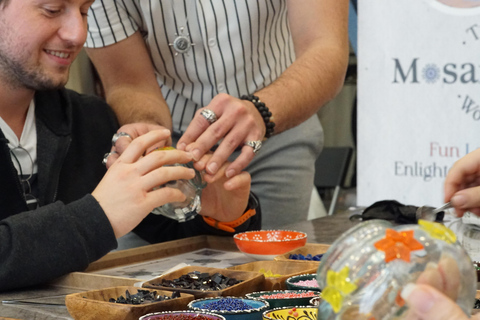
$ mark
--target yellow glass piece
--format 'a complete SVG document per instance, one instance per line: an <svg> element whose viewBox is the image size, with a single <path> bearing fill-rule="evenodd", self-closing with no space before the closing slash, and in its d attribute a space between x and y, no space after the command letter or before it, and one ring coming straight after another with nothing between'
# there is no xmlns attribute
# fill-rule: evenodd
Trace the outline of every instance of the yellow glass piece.
<svg viewBox="0 0 480 320"><path fill-rule="evenodd" d="M455 243L457 240L455 233L453 231L442 224L434 222L432 222L424 220L419 220L418 223L422 229L428 233L432 238L438 239L451 244Z"/></svg>
<svg viewBox="0 0 480 320"><path fill-rule="evenodd" d="M322 291L322 298L330 304L335 313L339 312L343 304L344 297L352 292L357 289L356 285L350 282L349 275L349 267L346 266L338 272L332 270L328 270L327 275L327 285Z"/></svg>
<svg viewBox="0 0 480 320"><path fill-rule="evenodd" d="M155 149L156 151L171 150L175 150L175 148L171 146L167 146L163 147Z"/></svg>
<svg viewBox="0 0 480 320"><path fill-rule="evenodd" d="M258 271L263 274L265 274L263 275L267 278L275 278L282 277L282 275L280 274L275 274L270 270L268 270L268 271L263 268L262 268Z"/></svg>

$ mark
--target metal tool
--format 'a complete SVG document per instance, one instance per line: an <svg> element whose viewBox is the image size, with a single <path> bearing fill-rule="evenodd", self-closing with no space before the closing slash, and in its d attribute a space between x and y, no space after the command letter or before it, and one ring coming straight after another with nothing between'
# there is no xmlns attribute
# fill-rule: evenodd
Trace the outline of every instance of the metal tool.
<svg viewBox="0 0 480 320"><path fill-rule="evenodd" d="M435 221L438 213L446 210L450 208L452 208L452 206L450 202L447 203L437 208L434 208L426 206L422 206L418 208L416 212L416 217L418 221L420 219L430 221Z"/></svg>

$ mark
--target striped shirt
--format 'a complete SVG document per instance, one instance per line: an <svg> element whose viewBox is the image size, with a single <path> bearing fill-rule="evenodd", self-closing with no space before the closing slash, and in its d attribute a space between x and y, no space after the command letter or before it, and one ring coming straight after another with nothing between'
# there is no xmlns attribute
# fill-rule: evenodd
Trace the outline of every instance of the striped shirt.
<svg viewBox="0 0 480 320"><path fill-rule="evenodd" d="M86 46L91 48L107 46L123 40L139 30L143 36L150 51L155 68L158 82L172 114L173 127L176 132L184 131L193 117L196 110L206 105L219 93L227 93L236 97L255 92L273 82L295 59L294 49L287 18L286 0L100 0L96 0L91 7L88 18L89 30ZM177 36L187 36L193 44L185 54L177 53L171 45Z"/></svg>

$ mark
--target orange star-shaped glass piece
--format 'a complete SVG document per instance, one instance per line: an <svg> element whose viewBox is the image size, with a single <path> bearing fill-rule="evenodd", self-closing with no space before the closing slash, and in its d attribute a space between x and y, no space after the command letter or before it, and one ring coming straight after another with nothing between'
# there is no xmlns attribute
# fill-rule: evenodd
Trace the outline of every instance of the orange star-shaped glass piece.
<svg viewBox="0 0 480 320"><path fill-rule="evenodd" d="M392 229L386 229L386 233L384 238L374 243L375 248L380 251L385 251L385 262L389 262L396 259L401 259L407 262L410 262L410 255L411 251L419 250L424 248L423 245L414 238L414 231L412 230L398 232Z"/></svg>

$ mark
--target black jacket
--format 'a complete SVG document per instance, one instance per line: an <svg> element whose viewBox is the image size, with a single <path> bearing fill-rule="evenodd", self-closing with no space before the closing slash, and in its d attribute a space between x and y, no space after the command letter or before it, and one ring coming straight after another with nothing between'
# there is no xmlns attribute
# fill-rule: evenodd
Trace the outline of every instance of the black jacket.
<svg viewBox="0 0 480 320"><path fill-rule="evenodd" d="M117 121L112 111L102 100L63 89L56 91L38 92L35 96L36 111L38 182L40 209L28 211L24 200L16 171L11 160L5 137L0 129L0 291L43 283L73 271L82 271L92 262L98 259L116 247L117 243L111 226L100 205L90 194L104 175L106 168L101 164L103 155L110 150L112 136L118 129ZM200 216L186 223L180 223L164 217L151 214L134 230L143 238L153 243L203 234L232 235L208 226ZM256 229L260 229L261 214L258 207L257 214L242 225L236 228L237 232Z"/></svg>

